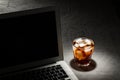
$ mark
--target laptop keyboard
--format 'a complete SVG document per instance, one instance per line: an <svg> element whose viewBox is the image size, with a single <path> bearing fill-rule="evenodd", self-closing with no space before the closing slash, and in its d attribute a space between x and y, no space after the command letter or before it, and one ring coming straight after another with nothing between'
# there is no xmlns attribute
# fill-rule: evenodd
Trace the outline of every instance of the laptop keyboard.
<svg viewBox="0 0 120 80"><path fill-rule="evenodd" d="M12 79L13 80L20 80L21 77L21 80L71 80L64 70L61 66L62 65L56 65L48 67L47 67L36 70L25 72L21 74L17 75L20 77L18 78L20 79L15 79L19 77L13 76ZM9 80L11 80L10 78Z"/></svg>

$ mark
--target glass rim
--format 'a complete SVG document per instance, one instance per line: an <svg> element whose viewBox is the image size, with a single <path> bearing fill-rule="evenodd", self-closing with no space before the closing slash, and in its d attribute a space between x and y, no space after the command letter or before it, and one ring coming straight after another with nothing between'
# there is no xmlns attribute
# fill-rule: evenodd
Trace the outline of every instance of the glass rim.
<svg viewBox="0 0 120 80"><path fill-rule="evenodd" d="M74 38L72 42L76 42L74 41L81 39L86 39L90 40L93 44L95 44L93 39L86 37L76 37L78 38Z"/></svg>

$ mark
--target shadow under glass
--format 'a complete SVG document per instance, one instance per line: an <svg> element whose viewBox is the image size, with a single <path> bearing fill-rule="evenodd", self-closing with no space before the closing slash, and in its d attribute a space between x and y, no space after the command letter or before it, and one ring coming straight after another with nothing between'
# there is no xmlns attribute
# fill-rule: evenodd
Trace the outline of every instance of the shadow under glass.
<svg viewBox="0 0 120 80"><path fill-rule="evenodd" d="M70 62L70 66L74 69L78 71L86 72L94 70L97 66L96 62L92 59L90 61L92 62L87 66L78 66L78 65L73 58Z"/></svg>

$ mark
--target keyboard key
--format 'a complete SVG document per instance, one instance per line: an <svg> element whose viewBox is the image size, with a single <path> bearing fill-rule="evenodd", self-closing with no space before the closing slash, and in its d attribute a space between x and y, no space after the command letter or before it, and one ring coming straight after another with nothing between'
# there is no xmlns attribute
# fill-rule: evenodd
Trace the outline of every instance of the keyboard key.
<svg viewBox="0 0 120 80"><path fill-rule="evenodd" d="M36 70L24 72L25 73L19 74L19 77L20 78L23 80L72 80L70 79L69 78L68 76L62 67L60 66L62 65L55 65L53 66L47 67ZM14 79L19 80L21 79L15 79L18 77L18 75L13 75L15 76L11 76L13 77L9 79L14 80L16 80Z"/></svg>

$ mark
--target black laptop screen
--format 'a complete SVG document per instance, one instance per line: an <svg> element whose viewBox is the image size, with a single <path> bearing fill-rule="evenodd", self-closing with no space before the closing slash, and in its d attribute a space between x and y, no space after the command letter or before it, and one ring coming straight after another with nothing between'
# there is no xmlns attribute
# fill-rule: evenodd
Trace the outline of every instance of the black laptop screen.
<svg viewBox="0 0 120 80"><path fill-rule="evenodd" d="M58 48L57 37L56 22L55 11L51 11L47 12L43 12L45 13L39 12L41 13L34 13L33 11L33 14L19 15L12 17L0 18L0 69L7 67L15 66L15 65L28 63L53 57L58 56Z"/></svg>

